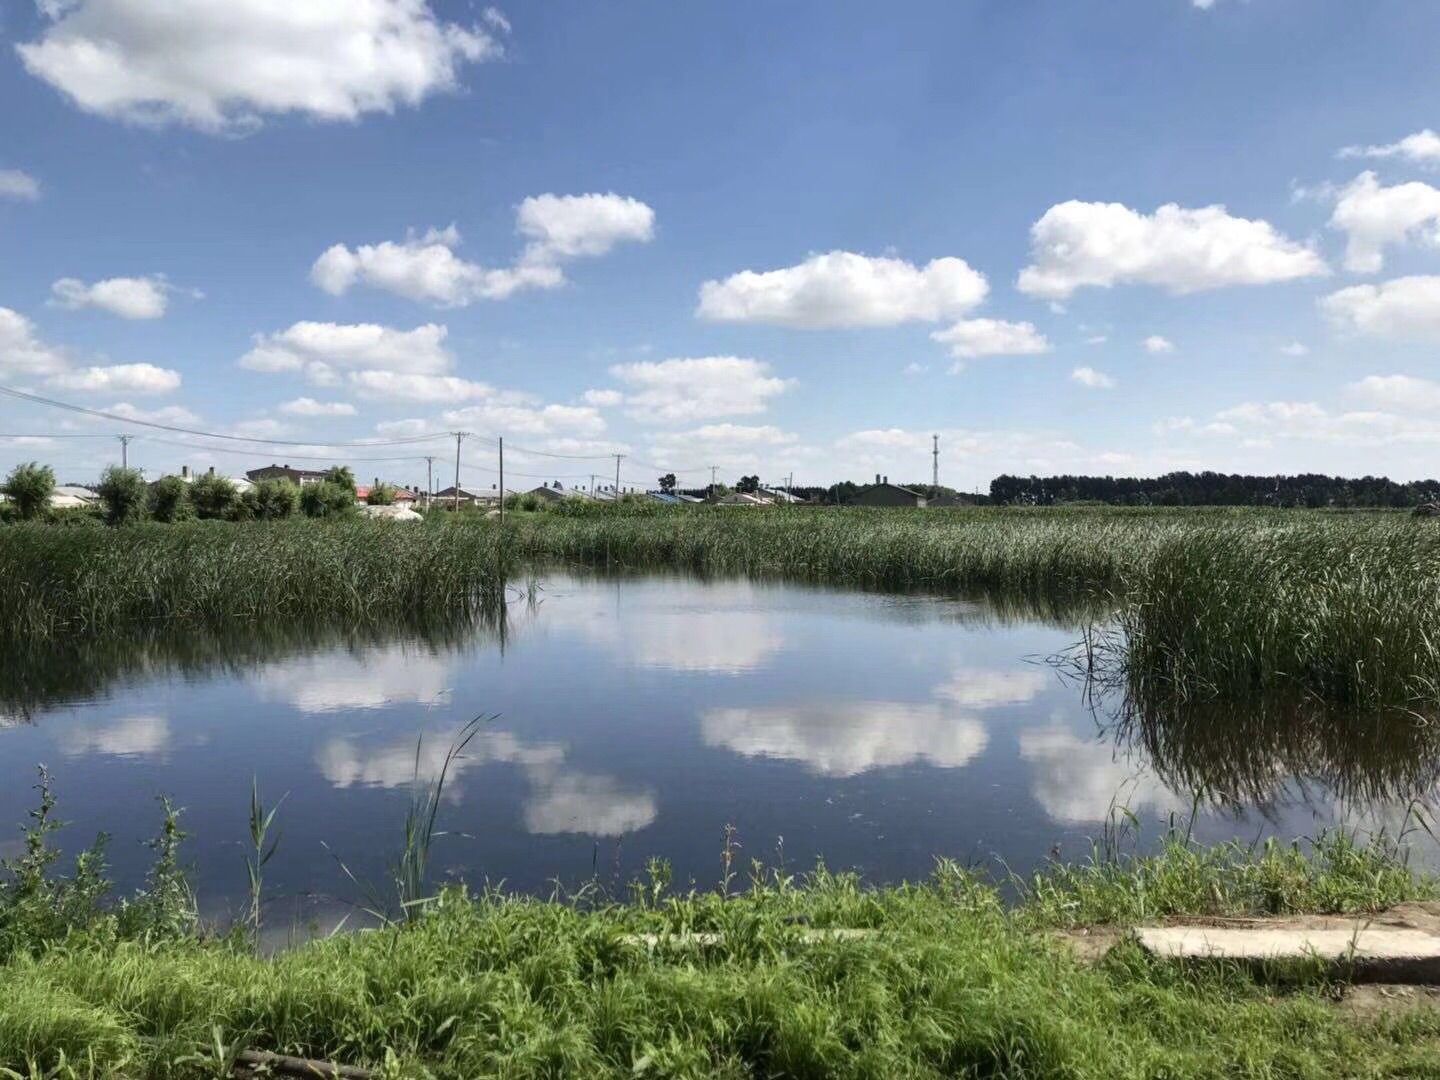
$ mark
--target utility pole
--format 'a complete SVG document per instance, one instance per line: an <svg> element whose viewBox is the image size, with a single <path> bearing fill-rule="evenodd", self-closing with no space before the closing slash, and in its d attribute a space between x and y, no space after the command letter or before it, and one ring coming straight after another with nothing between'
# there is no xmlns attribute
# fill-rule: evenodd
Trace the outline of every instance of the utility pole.
<svg viewBox="0 0 1440 1080"><path fill-rule="evenodd" d="M460 464L461 444L467 433L463 432L453 432L456 439L455 476L453 494L453 509L458 511L460 495Z"/></svg>
<svg viewBox="0 0 1440 1080"><path fill-rule="evenodd" d="M128 468L128 447L129 443L135 436L128 434L122 434L117 436L122 448L122 468Z"/></svg>
<svg viewBox="0 0 1440 1080"><path fill-rule="evenodd" d="M433 463L435 459L433 455L426 455L425 459L427 463L427 480L426 499L425 506L428 511L431 507L431 501L433 493Z"/></svg>
<svg viewBox="0 0 1440 1080"><path fill-rule="evenodd" d="M592 499L595 497L595 484L596 474L590 474L590 485L589 492Z"/></svg>
<svg viewBox="0 0 1440 1080"><path fill-rule="evenodd" d="M932 497L938 496L938 457L939 453L938 446L938 433L932 436L933 443L932 456Z"/></svg>
<svg viewBox="0 0 1440 1080"><path fill-rule="evenodd" d="M619 499L620 487L620 477L621 461L625 455L621 454L615 454L616 465L615 496L617 503Z"/></svg>
<svg viewBox="0 0 1440 1080"><path fill-rule="evenodd" d="M502 526L504 522L505 508L504 456L503 435L498 440L499 488L500 492L499 519Z"/></svg>
<svg viewBox="0 0 1440 1080"><path fill-rule="evenodd" d="M788 476L787 481L787 494L790 498L787 501L787 507L793 507L793 469Z"/></svg>
<svg viewBox="0 0 1440 1080"><path fill-rule="evenodd" d="M711 484L708 494L713 497L716 485L716 477L718 466L714 465L710 466L711 476Z"/></svg>

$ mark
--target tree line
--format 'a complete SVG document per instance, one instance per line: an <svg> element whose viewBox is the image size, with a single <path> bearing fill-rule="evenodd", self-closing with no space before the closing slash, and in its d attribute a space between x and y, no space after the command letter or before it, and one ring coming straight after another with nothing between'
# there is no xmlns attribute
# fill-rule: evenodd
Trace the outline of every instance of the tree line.
<svg viewBox="0 0 1440 1080"><path fill-rule="evenodd" d="M261 480L242 491L229 478L205 474L188 481L174 474L148 484L139 470L114 466L107 468L95 488L101 517L109 524L116 525L148 519L168 523L193 519L234 521L278 519L303 514L314 519L352 513L356 507L356 481L349 467L330 468L321 481L301 487L284 478ZM28 461L12 468L0 491L8 499L7 515L23 520L43 520L51 515L51 500L57 484L51 467ZM393 504L395 488L383 484L371 487L366 501L371 505Z"/></svg>
<svg viewBox="0 0 1440 1080"><path fill-rule="evenodd" d="M1205 506L1347 507L1405 508L1440 500L1440 481L1429 480L1401 483L1382 477L1349 478L1319 474L1275 475L1270 476L1181 471L1152 478L1064 475L1046 477L1002 475L990 482L991 502L1012 505L1054 505L1062 503L1100 502L1114 505Z"/></svg>

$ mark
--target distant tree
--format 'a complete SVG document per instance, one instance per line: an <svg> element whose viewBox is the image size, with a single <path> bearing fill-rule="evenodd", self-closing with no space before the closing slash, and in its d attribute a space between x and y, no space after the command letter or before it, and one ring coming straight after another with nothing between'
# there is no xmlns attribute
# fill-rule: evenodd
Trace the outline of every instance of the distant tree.
<svg viewBox="0 0 1440 1080"><path fill-rule="evenodd" d="M104 472L96 489L103 505L106 523L113 525L121 525L138 520L144 514L148 499L148 491L141 472L137 469L110 466Z"/></svg>
<svg viewBox="0 0 1440 1080"><path fill-rule="evenodd" d="M396 491L394 487L383 483L378 483L370 488L366 498L367 505L384 506L393 505L395 501Z"/></svg>
<svg viewBox="0 0 1440 1080"><path fill-rule="evenodd" d="M195 477L190 486L190 498L199 519L225 519L235 515L239 497L235 484L226 477L211 474Z"/></svg>
<svg viewBox="0 0 1440 1080"><path fill-rule="evenodd" d="M194 508L189 496L189 487L181 477L172 475L163 477L150 488L150 513L155 520L166 523L172 523L188 519L194 516Z"/></svg>
<svg viewBox="0 0 1440 1080"><path fill-rule="evenodd" d="M350 467L339 466L328 469L324 476L324 481L348 488L353 495L357 486L355 477Z"/></svg>
<svg viewBox="0 0 1440 1080"><path fill-rule="evenodd" d="M246 510L246 516L262 520L278 519L294 516L300 505L301 489L288 479L281 477L259 481L243 494L241 501Z"/></svg>
<svg viewBox="0 0 1440 1080"><path fill-rule="evenodd" d="M51 498L56 485L53 470L48 466L42 466L34 462L16 464L9 474L2 491L12 503L18 516L25 521L44 516L49 511Z"/></svg>
<svg viewBox="0 0 1440 1080"><path fill-rule="evenodd" d="M706 497L714 499L722 498L730 493L730 489L725 483L715 483L707 487L706 492Z"/></svg>
<svg viewBox="0 0 1440 1080"><path fill-rule="evenodd" d="M672 472L658 478L658 483L661 491L667 493L672 493L676 490L677 482L676 475Z"/></svg>
<svg viewBox="0 0 1440 1080"><path fill-rule="evenodd" d="M346 486L328 480L302 487L300 498L301 509L308 517L323 518L343 515L353 512L356 506L354 485Z"/></svg>
<svg viewBox="0 0 1440 1080"><path fill-rule="evenodd" d="M751 494L758 492L760 486L760 482L758 476L753 475L751 476L744 476L736 483L735 490L740 493Z"/></svg>

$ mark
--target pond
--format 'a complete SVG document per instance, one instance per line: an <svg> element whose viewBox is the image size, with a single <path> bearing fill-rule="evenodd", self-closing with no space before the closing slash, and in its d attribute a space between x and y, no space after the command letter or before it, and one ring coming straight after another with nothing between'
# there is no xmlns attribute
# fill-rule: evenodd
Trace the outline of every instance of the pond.
<svg viewBox="0 0 1440 1080"><path fill-rule="evenodd" d="M641 873L648 857L669 859L677 882L712 887L720 876L724 829L733 825L740 871L754 858L790 869L856 869L875 882L926 876L938 856L1025 873L1053 855L1082 860L1110 822L1133 816L1142 844L1160 839L1172 816L1190 817L1198 784L1207 788L1192 829L1200 841L1305 835L1334 822L1400 827L1408 798L1429 788L1436 754L1412 723L1398 735L1349 721L1331 728L1310 715L1117 717L1051 659L1075 645L1079 629L978 600L872 594L801 586L660 576L549 576L510 603L504 627L352 640L322 634L123 646L105 652L68 649L10 661L0 698L0 854L14 855L39 761L51 767L71 849L108 831L114 878L125 889L140 884L162 793L180 805L203 910L220 918L244 906L247 821L252 776L277 814L280 843L266 883L289 918L326 920L363 896L353 879L381 885L398 850L415 777L432 778L465 720L488 717L445 787L434 870L538 893L595 879L617 886Z"/></svg>

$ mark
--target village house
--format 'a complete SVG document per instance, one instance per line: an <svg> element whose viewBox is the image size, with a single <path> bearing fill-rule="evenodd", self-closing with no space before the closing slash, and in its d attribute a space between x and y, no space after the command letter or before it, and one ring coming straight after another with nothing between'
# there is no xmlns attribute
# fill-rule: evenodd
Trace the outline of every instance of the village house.
<svg viewBox="0 0 1440 1080"><path fill-rule="evenodd" d="M908 488L890 483L888 477L876 474L875 483L859 490L852 498L852 504L858 506L883 507L924 507L928 504L925 496Z"/></svg>

